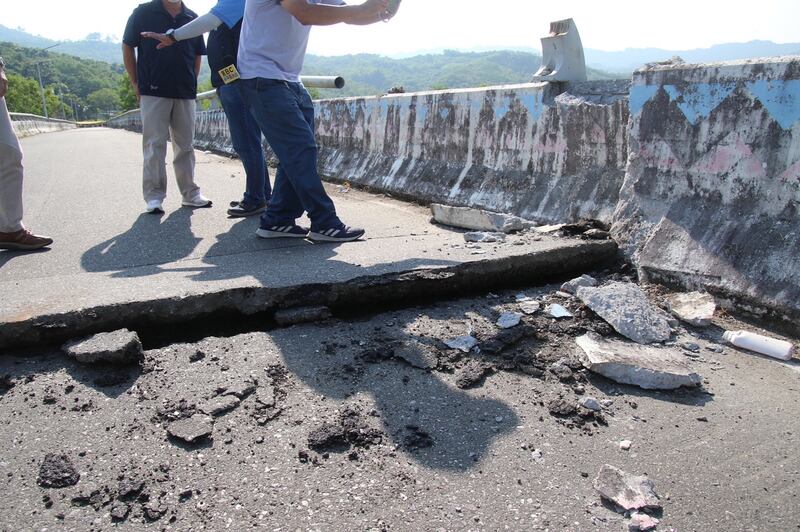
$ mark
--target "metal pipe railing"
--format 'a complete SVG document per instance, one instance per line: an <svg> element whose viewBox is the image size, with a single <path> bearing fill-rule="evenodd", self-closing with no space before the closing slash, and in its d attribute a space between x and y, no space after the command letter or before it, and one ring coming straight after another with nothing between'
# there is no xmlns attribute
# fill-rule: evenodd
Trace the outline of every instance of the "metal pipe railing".
<svg viewBox="0 0 800 532"><path fill-rule="evenodd" d="M301 76L301 82L307 87L312 88L335 89L342 89L345 85L345 79L341 76ZM216 90L211 90L197 95L197 100L206 100L216 98Z"/></svg>

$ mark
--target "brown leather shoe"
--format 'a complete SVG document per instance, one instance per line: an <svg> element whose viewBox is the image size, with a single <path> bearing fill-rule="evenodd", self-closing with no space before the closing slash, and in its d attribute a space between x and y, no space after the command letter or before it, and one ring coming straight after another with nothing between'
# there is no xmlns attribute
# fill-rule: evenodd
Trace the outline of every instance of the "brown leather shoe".
<svg viewBox="0 0 800 532"><path fill-rule="evenodd" d="M34 235L25 228L19 231L10 233L0 232L0 249L17 250L29 251L43 248L53 243L53 239L45 236Z"/></svg>

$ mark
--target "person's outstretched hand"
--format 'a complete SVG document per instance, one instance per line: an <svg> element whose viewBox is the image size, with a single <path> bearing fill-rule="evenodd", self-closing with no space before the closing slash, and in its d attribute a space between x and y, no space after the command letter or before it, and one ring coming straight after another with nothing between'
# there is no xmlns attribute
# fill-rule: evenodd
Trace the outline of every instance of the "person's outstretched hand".
<svg viewBox="0 0 800 532"><path fill-rule="evenodd" d="M165 34L152 32L141 32L141 36L145 38L149 38L154 39L160 41L156 48L161 49L174 45L174 41Z"/></svg>

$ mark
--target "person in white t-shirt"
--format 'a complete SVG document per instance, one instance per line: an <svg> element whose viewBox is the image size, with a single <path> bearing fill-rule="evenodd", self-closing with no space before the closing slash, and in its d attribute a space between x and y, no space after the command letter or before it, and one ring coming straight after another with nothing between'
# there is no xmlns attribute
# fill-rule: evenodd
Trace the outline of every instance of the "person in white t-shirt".
<svg viewBox="0 0 800 532"><path fill-rule="evenodd" d="M319 241L346 242L359 239L366 233L363 229L348 227L337 216L333 202L325 191L317 171L317 146L315 138L314 109L310 96L300 81L311 26L342 23L364 25L390 19L395 13L398 2L393 2L391 9L389 0L369 0L359 5L345 5L342 0L247 0L238 56L242 94L261 130L280 162L277 172L271 202L263 214L257 235L262 238L295 237ZM310 230L297 225L296 220L306 211L311 221Z"/></svg>

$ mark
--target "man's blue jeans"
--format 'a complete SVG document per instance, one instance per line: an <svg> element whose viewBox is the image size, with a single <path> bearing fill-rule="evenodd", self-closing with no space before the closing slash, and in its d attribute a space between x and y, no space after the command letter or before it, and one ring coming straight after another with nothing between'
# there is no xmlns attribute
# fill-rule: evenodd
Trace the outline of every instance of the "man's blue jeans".
<svg viewBox="0 0 800 532"><path fill-rule="evenodd" d="M314 123L314 109L312 100L302 84L262 78L241 80L242 94L262 132L280 162L277 173L271 203L261 218L261 227L293 224L306 211L311 221L312 231L341 227L342 223L337 216L333 202L325 191L317 170L317 148Z"/></svg>
<svg viewBox="0 0 800 532"><path fill-rule="evenodd" d="M242 97L239 84L235 84L219 86L217 93L228 120L229 128L234 149L242 162L246 175L246 190L243 197L244 202L250 206L260 205L270 201L272 192L266 169L265 161L261 139L261 132L257 123L250 113L249 109Z"/></svg>

